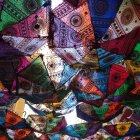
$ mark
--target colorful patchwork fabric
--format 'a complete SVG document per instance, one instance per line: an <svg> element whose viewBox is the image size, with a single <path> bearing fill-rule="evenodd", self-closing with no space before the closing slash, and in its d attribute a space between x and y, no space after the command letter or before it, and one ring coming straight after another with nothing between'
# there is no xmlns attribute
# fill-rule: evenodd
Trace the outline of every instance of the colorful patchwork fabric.
<svg viewBox="0 0 140 140"><path fill-rule="evenodd" d="M124 140L129 139L136 140L140 138L140 0L117 0L115 1L105 0L23 0L0 0L0 140L61 140L59 139L70 140L74 139L81 140L86 140L93 139L98 140L102 139L107 140Z"/></svg>

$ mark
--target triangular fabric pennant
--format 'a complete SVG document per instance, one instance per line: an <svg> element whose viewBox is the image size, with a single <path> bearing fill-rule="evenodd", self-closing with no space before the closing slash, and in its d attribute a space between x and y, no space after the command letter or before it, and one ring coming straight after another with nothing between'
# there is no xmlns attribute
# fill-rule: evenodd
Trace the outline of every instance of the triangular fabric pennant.
<svg viewBox="0 0 140 140"><path fill-rule="evenodd" d="M103 94L94 84L86 74L83 74L85 73L81 71L81 72L78 73L71 83L71 88L74 89L78 89L79 91L91 94L95 94L101 96L105 96Z"/></svg>
<svg viewBox="0 0 140 140"><path fill-rule="evenodd" d="M99 67L102 69L110 66L111 65L116 63L122 60L122 58L123 60L125 56L124 55L120 55L113 53L111 53L101 48L99 48L98 50L97 48L99 63Z"/></svg>
<svg viewBox="0 0 140 140"><path fill-rule="evenodd" d="M28 80L21 77L18 77L17 80L16 87L15 91L16 89L16 94L17 96L25 99L28 100L33 103L40 103L44 101L44 100L47 101L48 99L48 102L53 100L52 99L54 91L49 90L47 87L43 87Z"/></svg>
<svg viewBox="0 0 140 140"><path fill-rule="evenodd" d="M105 117L103 119L104 122L111 120L117 116L122 113L124 107L125 106L120 103L116 102L112 102L112 103L108 105L109 107L106 113L105 112Z"/></svg>
<svg viewBox="0 0 140 140"><path fill-rule="evenodd" d="M54 16L54 35L53 44L54 46L52 47L57 48L76 48L74 49L87 45L84 43L88 43L82 38L82 35L78 32L77 32L73 29L68 26L67 24L62 21L57 17Z"/></svg>
<svg viewBox="0 0 140 140"><path fill-rule="evenodd" d="M32 129L33 128L35 130L42 132L44 132L44 130L46 126L47 119L46 116L33 115L29 115L26 120L27 120L28 124L29 122Z"/></svg>
<svg viewBox="0 0 140 140"><path fill-rule="evenodd" d="M116 130L115 125L106 125L108 126L104 126L104 130L108 132L110 134L116 137L120 136L119 135L118 131Z"/></svg>
<svg viewBox="0 0 140 140"><path fill-rule="evenodd" d="M48 88L48 90L54 90L54 86L48 74L48 72L44 64L43 60L41 56L38 57L38 58L34 60L31 64L20 72L19 75L20 76L36 84L41 86L43 88Z"/></svg>
<svg viewBox="0 0 140 140"><path fill-rule="evenodd" d="M108 82L109 75L110 69L110 67L107 67L109 68L97 70L93 71L92 70L89 74L90 79L94 82L95 86L101 91L102 91L103 94L106 95Z"/></svg>
<svg viewBox="0 0 140 140"><path fill-rule="evenodd" d="M71 125L69 126L68 126L63 129L62 130L63 133L74 137L81 138L81 136L76 132L75 131L72 125Z"/></svg>
<svg viewBox="0 0 140 140"><path fill-rule="evenodd" d="M62 130L62 132L71 136L79 138L85 138L86 136L86 135L88 128L88 124L84 123L86 124L77 124L68 126Z"/></svg>
<svg viewBox="0 0 140 140"><path fill-rule="evenodd" d="M26 103L33 111L34 112L38 114L40 116L45 116L47 114L52 114L53 110L53 107L48 103L46 103L42 104L44 103L40 104L42 103L38 104L34 104L28 101L26 101Z"/></svg>
<svg viewBox="0 0 140 140"><path fill-rule="evenodd" d="M109 125L104 127L105 130L113 136L116 137L120 137L129 135L134 133L135 131L136 133L137 126L131 122L122 122L124 123L119 123L115 125Z"/></svg>
<svg viewBox="0 0 140 140"><path fill-rule="evenodd" d="M8 128L13 127L11 126L16 125L22 121L24 120L17 115L10 111L7 111L6 114L5 123L5 127Z"/></svg>
<svg viewBox="0 0 140 140"><path fill-rule="evenodd" d="M87 68L92 69L99 69L99 65L98 60L97 53L96 49L93 49L87 53L83 58L80 63L76 63L72 65L72 67L76 68L80 68L89 69Z"/></svg>
<svg viewBox="0 0 140 140"><path fill-rule="evenodd" d="M129 75L128 71L123 67L119 65L115 64L113 66L112 64L112 68L111 66L108 82L107 95L113 94L121 85L122 84L123 84L128 77Z"/></svg>
<svg viewBox="0 0 140 140"><path fill-rule="evenodd" d="M62 21L70 28L74 31L70 34L71 39L73 39L73 41L76 41L75 44L77 46L76 44L82 41L84 46L87 45L85 44L91 41L93 42L94 40L94 30L93 30L90 16L90 12L89 12L87 0L80 2L77 8L72 6L67 2L65 2L65 1L53 10L54 15ZM64 26L60 26L60 30L62 27ZM57 24L58 26L58 23ZM77 32L74 32L75 31Z"/></svg>
<svg viewBox="0 0 140 140"><path fill-rule="evenodd" d="M67 82L75 75L77 74L79 70L77 69L73 69L70 65L66 65L65 64L64 69L62 73L61 79L58 85L58 88L62 86Z"/></svg>
<svg viewBox="0 0 140 140"><path fill-rule="evenodd" d="M37 54L43 54L43 60L46 67L48 71L50 77L54 84L54 85L56 89L60 81L62 72L64 68L64 64L65 65L63 60L52 50L54 49L49 48L48 44L46 44L40 48L36 53Z"/></svg>
<svg viewBox="0 0 140 140"><path fill-rule="evenodd" d="M105 113L108 111L109 107L108 105L104 105L100 107L98 108L99 107L94 107L93 105L93 109L97 115L100 120L101 120L105 117Z"/></svg>
<svg viewBox="0 0 140 140"><path fill-rule="evenodd" d="M54 139L58 140L61 139L61 134L54 134L52 135L48 135L49 139L52 140L56 140Z"/></svg>
<svg viewBox="0 0 140 140"><path fill-rule="evenodd" d="M73 106L76 106L77 105L77 101L75 95L71 90L69 93L68 91L68 94L62 99L61 104L61 109L67 109Z"/></svg>
<svg viewBox="0 0 140 140"><path fill-rule="evenodd" d="M19 129L15 130L15 140L20 140L28 136L31 132L31 130L29 129Z"/></svg>
<svg viewBox="0 0 140 140"><path fill-rule="evenodd" d="M131 108L127 107L126 106L123 110L123 111L119 120L121 122L125 121L127 119L132 116L132 115L134 112Z"/></svg>
<svg viewBox="0 0 140 140"><path fill-rule="evenodd" d="M83 123L79 124L76 124L67 126L67 127L62 129L62 133L66 134L70 136L75 137L79 139L85 138L89 136L94 135L96 132L97 131L101 128L101 124L99 123Z"/></svg>
<svg viewBox="0 0 140 140"><path fill-rule="evenodd" d="M54 109L56 114L54 115L59 116L59 114L62 115L64 115L64 114L72 112L78 103L75 95L71 90L69 93L68 91L68 93L63 99L60 103L57 104L57 103L53 103ZM54 105L56 104L56 106Z"/></svg>
<svg viewBox="0 0 140 140"><path fill-rule="evenodd" d="M86 124L77 124L73 126L74 129L76 133L80 135L81 139L82 138L86 137L86 134L88 129L88 125Z"/></svg>
<svg viewBox="0 0 140 140"><path fill-rule="evenodd" d="M78 101L80 102L84 102L92 105L96 105L96 103L95 102L100 100L101 98L102 100L102 97L98 95L94 94L90 94L78 91L79 90L74 90L74 92Z"/></svg>
<svg viewBox="0 0 140 140"><path fill-rule="evenodd" d="M47 120L47 123L45 128L45 132L48 133L49 132L50 133L54 133L59 132L62 128L66 127L67 124L64 117L60 117L58 118L51 118Z"/></svg>
<svg viewBox="0 0 140 140"><path fill-rule="evenodd" d="M114 94L108 97L108 99L114 101L114 102L119 101L126 98L125 97L125 96L129 96L129 92L133 89L134 89L135 85L134 87L134 81L132 77L128 77L124 83L116 90Z"/></svg>
<svg viewBox="0 0 140 140"><path fill-rule="evenodd" d="M96 40L97 40L101 39L106 32L109 27L113 21L116 15L120 5L122 1L123 0L118 0L111 2L113 1L107 0L88 0L88 3L91 17L93 26L94 27L95 35Z"/></svg>
<svg viewBox="0 0 140 140"><path fill-rule="evenodd" d="M121 37L122 36L131 32L132 32L133 29L139 26L140 22L140 15L139 4L139 0L123 0L121 5L113 22L109 28L108 29L106 33L103 37L103 38L101 39L105 41L110 40Z"/></svg>
<svg viewBox="0 0 140 140"><path fill-rule="evenodd" d="M79 117L79 118L84 120L88 122L98 121L99 120L97 115L96 114L93 110L92 107L94 106L84 103L80 103L82 104L78 104L76 108L77 113L77 117Z"/></svg>
<svg viewBox="0 0 140 140"><path fill-rule="evenodd" d="M30 55L34 54L37 50L46 44L47 42L46 38L26 38L22 37L8 36L2 36L2 37L5 42L9 42L11 48L15 49L21 54L26 55Z"/></svg>
<svg viewBox="0 0 140 140"><path fill-rule="evenodd" d="M84 49L83 47L76 48L72 47L74 48L54 48L54 52L60 57L63 59L66 64L72 65L76 63L82 63L83 61L82 60L85 55L89 52L89 49L88 48Z"/></svg>

